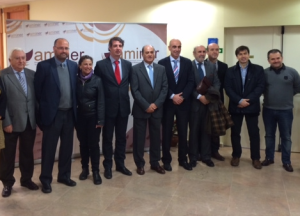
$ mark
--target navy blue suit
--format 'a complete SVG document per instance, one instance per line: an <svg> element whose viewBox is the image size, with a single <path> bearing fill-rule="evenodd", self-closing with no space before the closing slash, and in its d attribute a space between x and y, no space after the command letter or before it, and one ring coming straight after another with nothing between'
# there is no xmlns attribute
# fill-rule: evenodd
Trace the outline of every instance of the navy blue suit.
<svg viewBox="0 0 300 216"><path fill-rule="evenodd" d="M42 157L42 163L40 181L44 184L50 184L52 181L52 173L56 149L59 137L60 139L59 170L58 179L62 180L66 179L70 179L71 169L71 159L73 147L73 143L74 123L76 119L76 84L78 67L76 63L67 59L66 62L70 77L71 94L72 102L72 108L68 110L59 110L59 103L61 95L60 88L60 82L58 74L56 62L54 58L52 58L38 63L34 81L37 103L38 103L37 120L39 127L43 130Z"/></svg>
<svg viewBox="0 0 300 216"><path fill-rule="evenodd" d="M157 63L165 67L168 83L168 93L164 105L163 117L162 121L163 131L163 136L162 145L163 155L162 160L164 164L170 164L172 159L170 152L170 145L172 137L172 130L174 122L174 115L176 115L176 122L178 133L179 140L178 155L178 159L180 163L187 160L188 147L187 144L187 128L188 124L189 114L191 103L191 95L194 88L194 76L192 62L188 59L180 56L180 67L178 79L178 82L176 83L173 70L169 56L161 60ZM171 95L183 92L182 96L185 100L179 105L175 105L172 99L170 99Z"/></svg>

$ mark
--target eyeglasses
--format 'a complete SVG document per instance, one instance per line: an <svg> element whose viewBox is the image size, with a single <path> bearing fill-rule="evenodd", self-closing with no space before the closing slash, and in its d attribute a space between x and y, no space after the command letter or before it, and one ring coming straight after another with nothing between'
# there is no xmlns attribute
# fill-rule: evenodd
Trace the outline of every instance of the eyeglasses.
<svg viewBox="0 0 300 216"><path fill-rule="evenodd" d="M56 47L57 49L61 51L65 50L68 51L70 49L67 47Z"/></svg>

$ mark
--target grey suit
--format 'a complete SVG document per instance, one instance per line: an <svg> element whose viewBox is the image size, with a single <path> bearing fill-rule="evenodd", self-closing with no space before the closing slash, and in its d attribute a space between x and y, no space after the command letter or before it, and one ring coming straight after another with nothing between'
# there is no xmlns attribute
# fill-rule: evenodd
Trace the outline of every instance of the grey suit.
<svg viewBox="0 0 300 216"><path fill-rule="evenodd" d="M13 133L8 133L4 132L5 138L5 149L1 152L0 165L0 178L4 185L12 186L14 184L15 180L13 176L17 141L19 137L19 148L20 154L19 159L21 175L21 183L31 180L33 173L34 158L33 157L33 147L36 133L35 108L35 95L33 82L34 80L34 71L26 68L24 70L27 86L27 96L25 93L18 79L14 73L12 66L1 70L1 77L4 89L7 95L7 105L5 117L3 121L3 128L12 125L13 129Z"/></svg>
<svg viewBox="0 0 300 216"><path fill-rule="evenodd" d="M192 94L192 104L191 108L189 125L190 129L189 144L190 148L189 149L189 155L190 161L196 161L199 149L200 148L202 160L211 160L211 136L206 133L205 128L205 121L207 113L207 106L202 103L198 98L197 100L198 94L196 90L196 86L201 82L199 73L196 66L195 61L192 62L193 66L195 79L195 86L194 90ZM206 74L205 76L211 81L213 88L220 89L220 84L215 67L211 62L204 61L204 65Z"/></svg>
<svg viewBox="0 0 300 216"><path fill-rule="evenodd" d="M131 83L131 92L134 99L132 114L134 118L133 133L133 150L134 160L137 167L143 167L145 163L143 158L144 154L144 146L146 134L147 121L149 125L150 139L150 164L155 167L159 165L160 155L160 129L161 121L163 114L163 106L168 90L168 84L165 69L163 66L153 63L153 83L154 87L152 87L150 79L144 63L144 62L134 65L133 69ZM153 113L147 113L146 111L149 107L152 102L158 107Z"/></svg>

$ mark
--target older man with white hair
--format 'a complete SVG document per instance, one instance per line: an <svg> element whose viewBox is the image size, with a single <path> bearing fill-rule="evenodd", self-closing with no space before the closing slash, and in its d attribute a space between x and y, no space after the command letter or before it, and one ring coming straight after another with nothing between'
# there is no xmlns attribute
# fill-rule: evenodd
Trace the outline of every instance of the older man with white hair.
<svg viewBox="0 0 300 216"><path fill-rule="evenodd" d="M37 190L38 186L31 180L33 175L34 167L33 149L36 133L35 106L34 77L35 72L29 69L25 68L26 64L26 53L20 48L16 48L11 51L9 58L10 66L1 71L1 79L3 83L3 87L7 95L7 104L5 118L2 123L5 139L5 148L1 150L0 161L0 179L4 186L2 193L2 197L7 197L11 195L12 187L15 183L14 172L14 168L17 142L19 138L19 166L21 173L21 186L25 187L31 190Z"/></svg>

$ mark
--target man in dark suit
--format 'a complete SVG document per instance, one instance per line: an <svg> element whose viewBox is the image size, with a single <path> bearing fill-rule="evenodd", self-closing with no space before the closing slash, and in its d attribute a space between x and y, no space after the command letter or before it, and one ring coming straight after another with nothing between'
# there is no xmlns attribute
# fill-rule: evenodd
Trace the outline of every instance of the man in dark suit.
<svg viewBox="0 0 300 216"><path fill-rule="evenodd" d="M220 89L220 84L215 67L216 66L207 61L204 61L206 54L206 49L203 45L195 47L193 53L195 60L192 62L195 80L194 85L195 87L192 96L192 104L191 108L189 126L190 124L189 150L189 154L190 162L191 166L195 167L197 163L197 157L199 150L199 145L202 161L208 166L213 168L214 164L211 160L211 142L212 136L207 133L206 128L206 117L208 114L208 106L209 102L205 95L197 94L196 87L201 81L205 76L209 79L212 85L216 89Z"/></svg>
<svg viewBox="0 0 300 216"><path fill-rule="evenodd" d="M168 48L170 52L170 56L160 60L157 64L163 65L166 71L168 82L168 93L164 105L163 120L162 118L163 134L162 146L163 154L162 161L164 164L164 169L168 171L172 170L171 164L172 158L170 151L170 146L174 121L174 114L176 117L176 124L178 132L179 141L178 146L178 157L179 165L188 170L193 170L187 160L188 149L187 140L187 130L191 100L191 94L194 88L194 78L192 64L190 60L184 57L180 56L181 48L181 42L177 39L172 39L169 44Z"/></svg>
<svg viewBox="0 0 300 216"><path fill-rule="evenodd" d="M264 91L265 81L264 70L261 66L253 64L249 61L250 53L249 48L245 46L241 46L236 49L235 53L238 60L235 66L230 67L226 73L224 87L229 98L229 106L228 110L235 125L231 129L231 136L232 148L233 148L231 164L233 166L238 166L242 152L240 139L241 139L240 135L243 119L245 116L250 142L250 147L252 163L253 167L257 169L261 169L260 156L260 140L258 124L258 118L260 111L260 97Z"/></svg>
<svg viewBox="0 0 300 216"><path fill-rule="evenodd" d="M12 50L10 57L9 56L10 67L6 68L1 71L1 78L4 90L9 97L7 97L7 104L3 126L5 141L5 148L1 151L0 160L0 178L4 186L2 193L3 198L11 195L12 186L15 184L14 171L17 142L19 138L19 165L21 173L21 186L26 187L31 190L38 190L38 186L31 180L33 175L34 167L34 162L33 149L36 132L35 107L34 77L35 72L29 69L25 68L26 64L26 54L22 49L18 48Z"/></svg>
<svg viewBox="0 0 300 216"><path fill-rule="evenodd" d="M105 110L107 111L105 117L105 125L103 128L103 144L102 146L104 158L103 165L105 169L104 174L105 178L110 179L112 178L112 167L113 147L112 143L114 131L116 136L114 156L116 170L126 175L131 176L132 174L125 166L124 162L126 157L125 155L126 147L126 137L128 118L130 111L129 86L132 69L131 63L121 58L124 42L120 37L112 37L109 42L109 46L110 56L107 58L97 62L95 68L94 73L102 79L105 97Z"/></svg>
<svg viewBox="0 0 300 216"><path fill-rule="evenodd" d="M137 173L141 175L145 173L144 169L145 161L143 157L144 155L144 148L147 124L149 125L150 141L150 159L151 169L161 174L165 174L165 170L159 165L160 157L160 131L161 119L163 115L163 104L167 95L168 89L168 84L165 69L163 66L153 63L155 56L155 52L154 47L150 45L147 45L142 48L142 53L144 61L134 66L133 69L131 83L131 91L134 101L132 113L134 118L133 129L133 154L135 163L137 167Z"/></svg>
<svg viewBox="0 0 300 216"><path fill-rule="evenodd" d="M224 87L224 81L226 72L228 68L228 65L218 60L219 52L219 48L218 44L214 43L212 43L207 46L207 52L208 58L205 60L208 61L215 65L219 81L220 81L220 90L219 88L220 93L220 97L222 102L224 103L224 95L223 91ZM225 159L222 155L219 154L220 141L220 137L218 136L212 136L211 147L211 156L216 159L222 161L226 160Z"/></svg>
<svg viewBox="0 0 300 216"><path fill-rule="evenodd" d="M35 85L36 97L39 107L37 120L39 127L43 130L42 151L42 159L40 179L42 186L42 191L45 193L51 193L52 189L51 187L53 166L58 139L60 138L60 144L57 181L68 186L75 186L76 182L71 179L71 159L73 147L73 143L74 123L76 119L76 81L78 68L76 63L67 59L69 55L69 42L63 38L57 38L54 43L53 49L55 57L38 63L35 78Z"/></svg>

